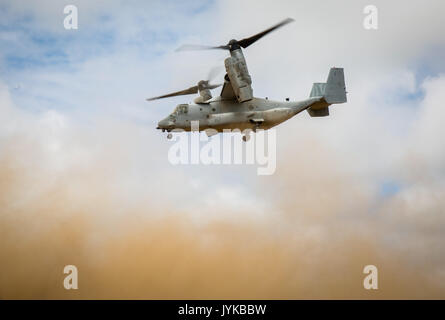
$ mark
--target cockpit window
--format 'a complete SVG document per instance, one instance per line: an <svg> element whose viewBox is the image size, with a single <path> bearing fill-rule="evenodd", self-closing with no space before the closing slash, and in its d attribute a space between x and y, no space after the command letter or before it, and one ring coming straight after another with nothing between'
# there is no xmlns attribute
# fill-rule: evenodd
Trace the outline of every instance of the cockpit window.
<svg viewBox="0 0 445 320"><path fill-rule="evenodd" d="M175 109L173 112L175 115L182 114L187 114L188 112L188 104L179 104Z"/></svg>

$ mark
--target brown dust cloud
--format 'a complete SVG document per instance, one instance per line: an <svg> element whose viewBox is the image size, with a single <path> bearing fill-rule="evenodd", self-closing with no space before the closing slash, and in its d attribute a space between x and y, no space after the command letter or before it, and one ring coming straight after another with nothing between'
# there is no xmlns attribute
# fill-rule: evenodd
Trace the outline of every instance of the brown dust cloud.
<svg viewBox="0 0 445 320"><path fill-rule="evenodd" d="M14 131L1 137L0 168L0 298L5 299L234 299L306 299L445 298L443 242L443 220L438 213L443 212L445 197L442 189L427 181L419 181L426 192L409 191L389 198L376 199L375 191L353 172L346 170L341 155L308 134L302 137L300 147L309 151L302 158L300 149L284 147L284 156L279 156L276 174L268 177L251 176L251 190L268 206L260 215L254 205L235 212L215 197L215 203L203 209L213 216L207 219L199 219L173 199L184 190L180 183L176 186L168 172L182 169L168 164L158 168L166 159L164 152L160 157L161 161L150 161L150 151L146 157L146 176L142 185L128 183L125 177L132 175L132 166L138 166L131 155L141 146L133 141L140 131L122 125L118 131L95 128L88 133L62 134L53 128L48 133L30 134L46 130L44 122L36 127ZM377 265L379 272L379 289L368 291L363 288L363 267L370 264ZM79 272L79 289L67 291L63 287L63 267L69 264L75 265ZM165 188L157 194L167 194L160 206L155 190ZM50 139L60 136L62 147ZM228 170L217 166L214 170Z"/></svg>

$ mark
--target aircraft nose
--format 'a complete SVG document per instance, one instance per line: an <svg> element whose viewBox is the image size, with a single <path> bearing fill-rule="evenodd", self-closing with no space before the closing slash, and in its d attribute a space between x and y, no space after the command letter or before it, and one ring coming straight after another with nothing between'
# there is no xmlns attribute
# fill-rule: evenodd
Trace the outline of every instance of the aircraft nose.
<svg viewBox="0 0 445 320"><path fill-rule="evenodd" d="M167 129L173 126L173 122L167 119L164 119L158 122L158 128L163 129Z"/></svg>

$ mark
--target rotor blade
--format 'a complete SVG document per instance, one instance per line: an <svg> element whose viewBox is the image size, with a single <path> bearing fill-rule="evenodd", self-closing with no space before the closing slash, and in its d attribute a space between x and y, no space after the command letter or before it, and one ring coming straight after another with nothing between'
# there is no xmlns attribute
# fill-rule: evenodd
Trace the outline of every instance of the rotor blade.
<svg viewBox="0 0 445 320"><path fill-rule="evenodd" d="M222 86L222 84L217 84L213 85L208 85L207 88L210 89L214 89L218 87Z"/></svg>
<svg viewBox="0 0 445 320"><path fill-rule="evenodd" d="M197 45L193 45L187 44L181 46L175 50L176 52L181 51L188 51L205 50L222 49L226 50L230 49L229 46L225 45L221 46L213 46Z"/></svg>
<svg viewBox="0 0 445 320"><path fill-rule="evenodd" d="M221 66L214 66L210 71L207 77L207 80L210 81L214 80L219 73L223 70L223 67Z"/></svg>
<svg viewBox="0 0 445 320"><path fill-rule="evenodd" d="M150 101L170 97L183 95L194 94L198 92L198 86L194 86L185 90L179 91L172 93L160 96L149 98L145 100Z"/></svg>
<svg viewBox="0 0 445 320"><path fill-rule="evenodd" d="M245 38L239 41L238 42L238 43L241 47L246 48L264 36L273 31L289 23L294 21L295 20L291 18L287 18L281 22L255 35L248 38Z"/></svg>

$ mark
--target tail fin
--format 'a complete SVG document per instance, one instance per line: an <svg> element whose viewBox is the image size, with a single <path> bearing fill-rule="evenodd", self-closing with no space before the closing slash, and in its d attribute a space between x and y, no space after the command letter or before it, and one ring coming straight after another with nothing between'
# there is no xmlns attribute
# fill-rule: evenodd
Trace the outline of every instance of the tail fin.
<svg viewBox="0 0 445 320"><path fill-rule="evenodd" d="M338 104L347 102L346 93L344 74L343 68L331 68L328 77L324 94L325 99L327 103L332 104Z"/></svg>
<svg viewBox="0 0 445 320"><path fill-rule="evenodd" d="M326 83L314 83L309 97L323 97L325 101L329 104L336 104L343 103L347 102L344 76L344 72L343 68L331 68L329 73L328 78Z"/></svg>
<svg viewBox="0 0 445 320"><path fill-rule="evenodd" d="M329 105L343 103L347 102L344 76L344 72L343 68L331 68L329 73L328 78L326 83L314 83L310 94L310 98L321 98L317 101L312 103L307 110L311 117L323 117L329 115Z"/></svg>
<svg viewBox="0 0 445 320"><path fill-rule="evenodd" d="M310 94L310 97L322 97L324 96L327 83L314 83Z"/></svg>

